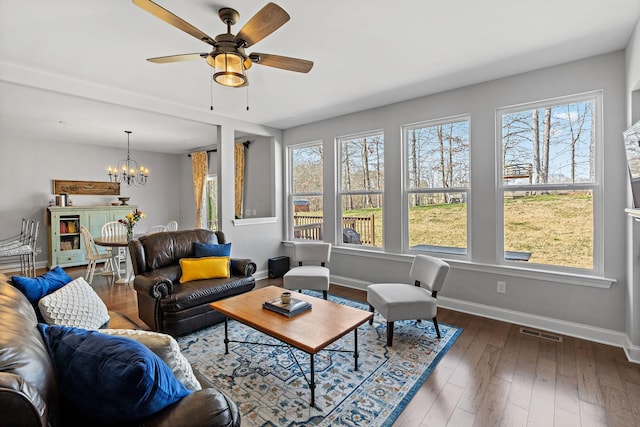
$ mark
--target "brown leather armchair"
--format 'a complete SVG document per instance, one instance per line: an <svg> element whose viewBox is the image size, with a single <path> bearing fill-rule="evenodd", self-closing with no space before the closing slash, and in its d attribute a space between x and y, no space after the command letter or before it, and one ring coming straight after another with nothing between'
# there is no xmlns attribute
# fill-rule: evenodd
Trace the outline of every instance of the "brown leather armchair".
<svg viewBox="0 0 640 427"><path fill-rule="evenodd" d="M209 303L252 290L255 286L254 274L256 270L256 264L249 259L241 259L231 258L231 276L227 278L197 280L179 284L181 273L180 258L193 258L195 254L194 242L226 244L224 233L202 229L155 233L144 236L130 242L129 247L135 275L134 287L137 292L139 317L153 330L177 336L183 335L220 322L224 320L224 316L209 307Z"/></svg>

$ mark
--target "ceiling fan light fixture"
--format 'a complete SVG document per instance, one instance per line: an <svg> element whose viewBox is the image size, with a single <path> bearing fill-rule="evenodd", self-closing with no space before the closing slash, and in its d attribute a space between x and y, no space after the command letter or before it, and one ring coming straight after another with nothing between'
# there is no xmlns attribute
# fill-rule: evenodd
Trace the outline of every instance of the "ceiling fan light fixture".
<svg viewBox="0 0 640 427"><path fill-rule="evenodd" d="M210 66L214 67L215 71L213 78L216 82L222 85L232 87L240 87L248 84L248 80L245 71L245 58L236 53L228 52L207 57L207 61Z"/></svg>

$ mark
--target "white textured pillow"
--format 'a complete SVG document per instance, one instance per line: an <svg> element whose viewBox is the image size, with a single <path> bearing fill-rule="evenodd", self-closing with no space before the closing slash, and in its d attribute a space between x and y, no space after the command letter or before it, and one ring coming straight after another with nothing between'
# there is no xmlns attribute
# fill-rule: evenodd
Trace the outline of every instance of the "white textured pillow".
<svg viewBox="0 0 640 427"><path fill-rule="evenodd" d="M107 323L110 319L107 308L101 299L86 281L81 277L70 282L61 288L39 300L38 305L40 311L45 322L51 325L57 325L68 326L86 329L97 329Z"/></svg>
<svg viewBox="0 0 640 427"><path fill-rule="evenodd" d="M140 330L118 329L103 329L98 332L112 335L130 338L135 340L145 345L169 366L177 380L181 382L186 388L192 391L202 390L201 385L194 375L191 365L181 352L178 344L172 336L165 334L156 332Z"/></svg>

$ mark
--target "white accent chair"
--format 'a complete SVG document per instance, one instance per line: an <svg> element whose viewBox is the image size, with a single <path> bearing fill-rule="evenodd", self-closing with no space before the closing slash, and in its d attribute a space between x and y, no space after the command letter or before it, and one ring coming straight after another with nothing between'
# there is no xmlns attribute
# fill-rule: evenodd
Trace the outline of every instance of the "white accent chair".
<svg viewBox="0 0 640 427"><path fill-rule="evenodd" d="M367 289L367 300L371 312L377 311L387 320L387 346L392 347L394 322L399 320L422 319L432 318L438 339L441 337L436 317L437 309L437 294L442 288L450 268L449 264L439 258L423 255L416 255L411 267L410 276L415 285L403 283L381 283L369 285ZM374 323L371 319L369 324Z"/></svg>
<svg viewBox="0 0 640 427"><path fill-rule="evenodd" d="M330 280L330 271L326 264L330 261L331 244L323 242L296 242L294 245L294 259L299 265L292 268L283 276L283 287L287 289L302 289L319 290L323 292L323 297L326 301ZM313 265L302 265L309 263Z"/></svg>
<svg viewBox="0 0 640 427"><path fill-rule="evenodd" d="M102 227L101 232L101 237L106 237L125 236L127 231L124 225L117 221L106 222ZM110 248L111 254L111 265L113 269L118 275L118 279L122 278L120 271L120 264L123 259L124 261L126 256L124 248L112 247L114 248Z"/></svg>
<svg viewBox="0 0 640 427"><path fill-rule="evenodd" d="M85 257L88 262L85 276L85 280L91 285L95 273L97 261L105 261L105 266L101 274L108 274L113 277L116 271L109 271L108 266L111 261L111 253L109 252L100 253L88 228L82 225L81 224L80 229L85 250Z"/></svg>
<svg viewBox="0 0 640 427"><path fill-rule="evenodd" d="M167 229L167 231L177 231L178 229L178 225L177 221L173 220L169 221L166 227Z"/></svg>

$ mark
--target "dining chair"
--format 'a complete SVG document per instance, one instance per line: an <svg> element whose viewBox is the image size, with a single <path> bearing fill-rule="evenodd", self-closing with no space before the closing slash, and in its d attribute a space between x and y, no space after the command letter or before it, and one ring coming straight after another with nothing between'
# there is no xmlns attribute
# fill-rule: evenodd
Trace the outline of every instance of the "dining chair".
<svg viewBox="0 0 640 427"><path fill-rule="evenodd" d="M160 232L164 232L168 231L168 227L164 225L157 225L150 228L149 228L145 234L147 235Z"/></svg>
<svg viewBox="0 0 640 427"><path fill-rule="evenodd" d="M126 236L126 227L118 221L112 221L104 224L101 229L101 237ZM120 264L122 260L125 260L125 253L124 248L115 247L113 248L109 248L111 255L111 264L113 269L117 274L119 279L121 279L120 268Z"/></svg>
<svg viewBox="0 0 640 427"><path fill-rule="evenodd" d="M39 221L31 219L23 219L20 233L14 236L0 240L0 258L6 258L7 260L18 259L20 262L20 271L23 276L36 277L35 259L36 251L36 245L39 229Z"/></svg>
<svg viewBox="0 0 640 427"><path fill-rule="evenodd" d="M85 280L91 285L95 273L96 267L98 261L104 261L105 264L103 268L102 274L109 274L113 277L116 271L112 267L110 270L108 267L111 262L111 252L106 252L100 253L89 230L86 226L81 225L80 230L83 240L85 252L85 258L88 262L85 276Z"/></svg>
<svg viewBox="0 0 640 427"><path fill-rule="evenodd" d="M414 284L398 283L379 283L369 285L367 289L367 300L371 312L377 311L387 320L387 346L392 347L394 321L405 320L431 318L438 338L441 336L436 317L437 311L437 294L442 288L450 268L449 264L441 259L425 255L416 255L412 264L409 275ZM373 324L373 318L368 323Z"/></svg>
<svg viewBox="0 0 640 427"><path fill-rule="evenodd" d="M331 249L331 244L323 242L294 242L294 259L299 265L292 268L283 276L283 287L287 289L299 289L322 290L323 297L326 301L330 280L330 270L325 264L329 262Z"/></svg>
<svg viewBox="0 0 640 427"><path fill-rule="evenodd" d="M167 227L167 231L177 231L178 229L178 225L177 221L173 220L169 221L166 227Z"/></svg>

